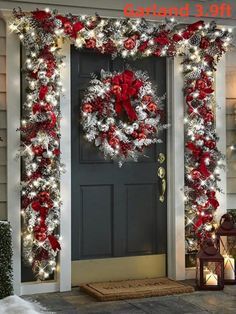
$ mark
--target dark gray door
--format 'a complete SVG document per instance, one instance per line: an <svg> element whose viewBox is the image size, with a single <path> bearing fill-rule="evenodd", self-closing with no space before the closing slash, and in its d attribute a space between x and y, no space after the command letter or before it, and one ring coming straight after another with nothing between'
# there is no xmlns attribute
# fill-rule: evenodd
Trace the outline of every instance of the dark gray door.
<svg viewBox="0 0 236 314"><path fill-rule="evenodd" d="M90 51L80 51L71 46L72 121L72 260L133 256L155 254L166 254L167 220L166 200L163 204L159 200L161 190L157 170L158 166L157 157L160 152L166 154L166 134L162 134L163 144L153 145L144 152L149 158L143 157L138 163L132 162L126 163L120 169L116 163L109 160L104 160L103 156L93 144L86 142L80 124L80 109L81 99L91 77L91 73L99 73L101 69L112 71L124 69L127 62L134 69L139 69L147 71L151 79L157 84L159 96L166 92L166 58L150 58L134 61L125 61L119 58L112 60L110 56L98 54Z"/></svg>

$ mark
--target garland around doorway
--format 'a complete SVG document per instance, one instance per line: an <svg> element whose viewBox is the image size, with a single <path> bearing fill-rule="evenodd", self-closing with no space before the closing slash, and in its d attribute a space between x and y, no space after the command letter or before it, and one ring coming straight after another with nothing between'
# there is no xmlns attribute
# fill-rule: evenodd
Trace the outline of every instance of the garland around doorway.
<svg viewBox="0 0 236 314"><path fill-rule="evenodd" d="M231 30L218 29L214 22L207 24L201 21L185 26L177 24L172 18L161 24L150 23L142 19L106 19L99 16L84 16L62 15L57 12L47 9L25 13L20 10L12 12L14 16L10 29L18 34L20 39L26 50L25 70L27 83L26 98L24 105L24 116L20 128L22 136L21 153L23 160L22 195L22 215L24 220L23 241L24 257L31 266L37 277L42 280L49 277L56 267L56 256L63 243L59 244L60 207L61 203L60 194L60 174L63 168L60 162L60 113L59 98L63 88L60 78L60 70L63 65L63 57L60 53L59 43L60 39L69 39L76 47L91 49L100 53L110 54L114 57L119 56L126 58L141 58L150 56L163 57L183 56L184 93L186 105L185 129L186 133L185 172L186 238L186 251L190 252L196 249L197 244L205 238L214 236L214 214L219 204L216 198L216 192L218 191L219 169L222 165L222 156L217 147L217 136L215 130L214 72L220 58L228 48L232 37Z"/></svg>

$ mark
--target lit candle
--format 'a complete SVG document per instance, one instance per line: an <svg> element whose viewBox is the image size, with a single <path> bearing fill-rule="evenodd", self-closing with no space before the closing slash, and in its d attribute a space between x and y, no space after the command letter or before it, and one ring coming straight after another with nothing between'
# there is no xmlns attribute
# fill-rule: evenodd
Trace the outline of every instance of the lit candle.
<svg viewBox="0 0 236 314"><path fill-rule="evenodd" d="M208 273L210 274L206 274L206 285L217 285L218 283L218 277L217 275L213 273Z"/></svg>
<svg viewBox="0 0 236 314"><path fill-rule="evenodd" d="M235 278L235 263L234 258L232 258L228 256L224 256L224 279L229 280L234 280Z"/></svg>

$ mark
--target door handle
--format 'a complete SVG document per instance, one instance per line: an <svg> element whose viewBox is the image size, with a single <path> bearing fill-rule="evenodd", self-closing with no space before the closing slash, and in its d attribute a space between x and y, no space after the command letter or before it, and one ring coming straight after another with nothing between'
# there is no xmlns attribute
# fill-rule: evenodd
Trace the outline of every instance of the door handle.
<svg viewBox="0 0 236 314"><path fill-rule="evenodd" d="M165 197L166 187L166 182L165 175L166 173L165 168L161 167L159 167L158 170L158 176L161 180L161 187L162 187L160 196L159 197L160 202L164 202L165 198L164 195Z"/></svg>
<svg viewBox="0 0 236 314"><path fill-rule="evenodd" d="M166 181L163 177L162 182L162 192L160 196L159 197L160 202L162 202L163 203L165 199L164 194L165 196L166 186Z"/></svg>

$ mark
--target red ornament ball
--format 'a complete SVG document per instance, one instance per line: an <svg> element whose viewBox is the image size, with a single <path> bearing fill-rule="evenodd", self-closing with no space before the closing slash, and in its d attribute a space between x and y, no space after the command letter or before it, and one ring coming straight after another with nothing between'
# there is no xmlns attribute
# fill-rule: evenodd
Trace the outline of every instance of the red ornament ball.
<svg viewBox="0 0 236 314"><path fill-rule="evenodd" d="M124 46L127 50L131 50L135 47L136 43L136 40L132 38L129 38L124 41Z"/></svg>
<svg viewBox="0 0 236 314"><path fill-rule="evenodd" d="M90 49L94 49L96 46L96 39L95 38L91 38L87 40L86 41L86 48Z"/></svg>
<svg viewBox="0 0 236 314"><path fill-rule="evenodd" d="M205 142L205 146L211 149L214 149L216 146L216 142L213 140L206 140Z"/></svg>
<svg viewBox="0 0 236 314"><path fill-rule="evenodd" d="M121 93L122 89L123 88L119 85L113 85L112 88L112 93L116 95L119 95Z"/></svg>
<svg viewBox="0 0 236 314"><path fill-rule="evenodd" d="M109 142L110 146L114 147L113 148L118 146L120 143L119 139L114 137L110 139Z"/></svg>
<svg viewBox="0 0 236 314"><path fill-rule="evenodd" d="M49 192L45 191L43 191L39 193L38 196L39 200L43 202L44 202L48 201L50 196Z"/></svg>
<svg viewBox="0 0 236 314"><path fill-rule="evenodd" d="M91 104L87 103L83 105L83 111L87 113L91 113L93 108Z"/></svg>
<svg viewBox="0 0 236 314"><path fill-rule="evenodd" d="M42 155L44 151L44 149L40 146L36 146L32 148L33 153L36 155Z"/></svg>
<svg viewBox="0 0 236 314"><path fill-rule="evenodd" d="M47 237L47 229L48 228L44 227L38 225L34 227L34 234L35 238L39 241L45 241Z"/></svg>
<svg viewBox="0 0 236 314"><path fill-rule="evenodd" d="M207 113L204 118L205 121L208 122L212 122L214 120L214 116L212 112L208 113Z"/></svg>
<svg viewBox="0 0 236 314"><path fill-rule="evenodd" d="M158 111L157 110L157 106L154 102L150 102L152 103L149 103L147 107L149 111L154 112Z"/></svg>
<svg viewBox="0 0 236 314"><path fill-rule="evenodd" d="M139 133L138 136L138 137L140 140L145 139L146 139L147 136L143 133Z"/></svg>
<svg viewBox="0 0 236 314"><path fill-rule="evenodd" d="M142 99L144 102L148 102L148 103L152 101L152 96L150 95L144 95Z"/></svg>
<svg viewBox="0 0 236 314"><path fill-rule="evenodd" d="M193 180L197 180L201 178L201 173L200 172L196 170L192 170L191 172L191 176Z"/></svg>

